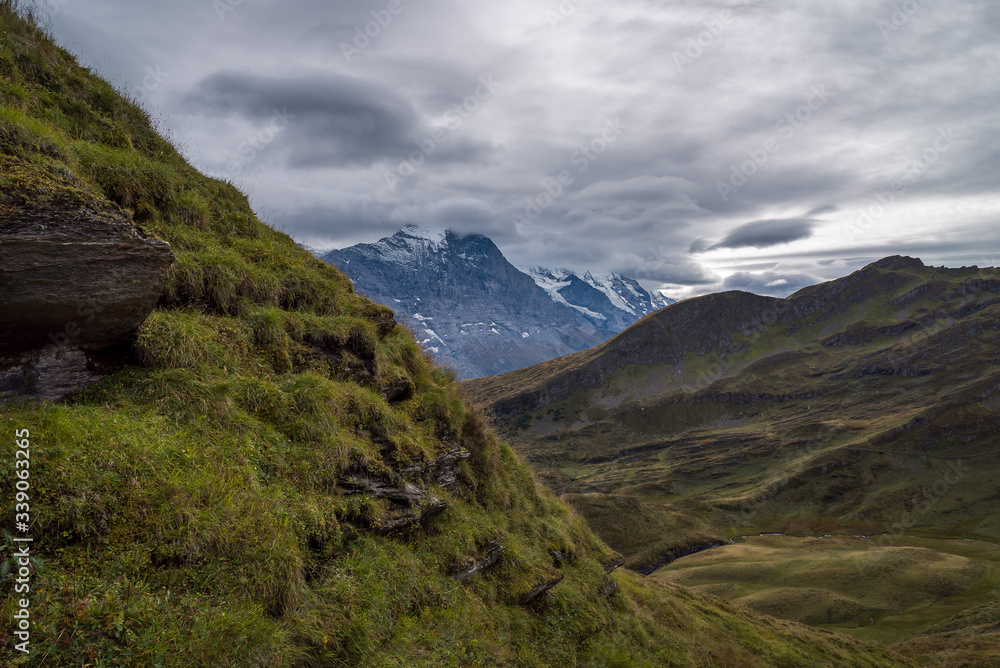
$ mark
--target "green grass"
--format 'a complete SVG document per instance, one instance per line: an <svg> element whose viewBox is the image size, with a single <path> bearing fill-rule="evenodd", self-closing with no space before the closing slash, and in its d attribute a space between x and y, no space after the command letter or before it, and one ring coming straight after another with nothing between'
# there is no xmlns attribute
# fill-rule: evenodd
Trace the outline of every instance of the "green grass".
<svg viewBox="0 0 1000 668"><path fill-rule="evenodd" d="M912 636L965 610L990 602L992 591L1000 585L1000 546L976 541L935 540L904 537L879 545L879 539L841 537L819 538L800 538L784 536L744 537L736 543L679 559L655 574L656 579L684 585L781 618L798 621L889 644Z"/></svg>
<svg viewBox="0 0 1000 668"><path fill-rule="evenodd" d="M177 254L158 306L135 336L123 369L59 404L16 403L0 406L0 438L10 445L15 430L30 430L33 523L32 655L29 662L7 642L0 650L3 665L184 666L721 666L906 665L890 650L729 607L726 603L617 572L618 593L603 597L610 578L602 567L616 556L569 507L539 485L527 467L464 401L451 374L433 365L388 310L356 295L345 277L258 220L245 197L231 184L199 175L151 126L148 114L80 66L6 0L0 3L0 229L16 229L23 216L45 209L72 218L76 210L130 216L146 233L168 240ZM448 503L409 533L383 534L396 510L388 500L344 492L343 478L361 475L420 483L426 495ZM455 449L469 452L449 490L407 471ZM497 564L465 585L452 577L498 539L505 549ZM18 598L10 571L0 578L0 635L11 639L10 619ZM526 606L519 602L536 584L563 576L557 587ZM2 485L13 488L14 460L0 458ZM0 525L12 527L14 506L4 505ZM14 549L4 544L0 564Z"/></svg>
<svg viewBox="0 0 1000 668"><path fill-rule="evenodd" d="M501 429L535 465L541 477L560 493L632 495L648 504L692 504L716 533L739 535L757 530L804 532L880 533L914 515L907 531L999 540L993 475L1000 452L997 394L1000 376L996 353L1000 340L1000 311L995 299L998 270L917 269L899 264L869 269L861 281L846 281L831 305L799 319L766 326L756 336L734 323L728 348L698 354L684 349L701 341L697 334L664 343L661 331L677 332L671 317L697 307L695 299L659 312L599 349L505 375L462 383L464 391L496 415ZM596 389L566 383L565 376L603 368L605 383ZM646 338L648 347L661 347L644 368L630 359ZM921 328L895 329L890 311L902 322L918 311L927 324ZM917 286L924 286L923 298L903 306L891 304ZM943 484L951 464L963 460L961 483ZM533 383L557 387L540 406ZM677 535L677 546L687 542L685 531L670 532L664 523L664 536ZM941 486L929 508L922 490ZM959 320L953 315L978 302L980 307ZM507 408L535 403L535 408L506 414ZM676 358L675 364L664 364L656 355ZM878 369L911 371L889 376ZM603 359L623 359L609 368ZM993 280L993 288L976 288Z"/></svg>
<svg viewBox="0 0 1000 668"><path fill-rule="evenodd" d="M1000 588L994 592L992 603L967 610L946 621L928 629L918 638L895 645L900 652L911 657L918 657L922 665L936 668L957 665L982 668L996 665L996 659L1000 654L1000 604Z"/></svg>
<svg viewBox="0 0 1000 668"><path fill-rule="evenodd" d="M771 531L802 537L892 534L892 540L968 538L1000 543L1000 497L996 492L1000 452L1000 268L929 268L906 258L887 258L843 279L803 290L783 301L737 293L711 295L682 302L648 316L600 347L510 373L461 383L464 394L490 414L501 432L532 464L541 479L575 505L600 537L624 554L630 567L644 570L697 546ZM900 612L889 626L866 637L892 641L918 632L930 622L918 614ZM814 622L825 609L859 610L849 595L813 591L826 602L817 610L801 610L799 619ZM760 607L777 612L797 603L796 591L786 586L761 595ZM951 615L983 600L958 597L942 609ZM914 585L934 589L926 579Z"/></svg>

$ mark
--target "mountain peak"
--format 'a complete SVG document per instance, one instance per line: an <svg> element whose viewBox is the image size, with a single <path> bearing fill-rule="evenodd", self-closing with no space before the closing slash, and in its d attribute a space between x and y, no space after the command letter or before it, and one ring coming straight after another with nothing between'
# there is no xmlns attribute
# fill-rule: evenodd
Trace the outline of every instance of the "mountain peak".
<svg viewBox="0 0 1000 668"><path fill-rule="evenodd" d="M897 255L886 257L868 266L872 267L886 269L921 269L925 267L924 263L920 259L906 256Z"/></svg>
<svg viewBox="0 0 1000 668"><path fill-rule="evenodd" d="M414 224L406 224L394 236L402 236L439 243L444 241L449 232L435 232L426 227Z"/></svg>
<svg viewBox="0 0 1000 668"><path fill-rule="evenodd" d="M403 321L412 324L419 341L441 361L452 365L466 378L503 372L597 345L665 304L658 295L651 295L632 279L613 274L576 273L571 269L535 267L522 271L510 264L490 238L481 234L437 233L416 225L406 225L391 237L329 253L323 259L341 268L352 279L358 291L395 310Z"/></svg>

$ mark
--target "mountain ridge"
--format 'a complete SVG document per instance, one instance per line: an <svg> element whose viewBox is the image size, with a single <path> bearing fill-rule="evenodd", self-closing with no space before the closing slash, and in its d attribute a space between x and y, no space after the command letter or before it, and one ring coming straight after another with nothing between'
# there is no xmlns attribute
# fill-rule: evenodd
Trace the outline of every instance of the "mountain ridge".
<svg viewBox="0 0 1000 668"><path fill-rule="evenodd" d="M571 509L538 484L523 462L460 397L451 374L433 364L388 309L356 294L347 278L259 220L243 192L198 172L153 128L150 116L74 60L9 0L0 0L0 193L22 206L7 208L0 236L30 228L35 205L84 196L131 220L144 235L169 243L174 255L152 314L112 352L117 365L61 401L0 401L0 435L20 452L30 451L30 521L19 537L31 536L30 558L12 570L18 549L9 534L0 543L0 590L6 611L25 610L22 623L4 614L0 663L8 665L161 665L289 668L307 666L577 666L728 665L744 667L834 665L916 665L879 645L826 634L622 571L616 552L602 543ZM7 490L26 478L12 456L0 469ZM110 296L106 281L91 294L96 311ZM15 529L15 507L4 506L3 526ZM14 647L29 631L33 659ZM31 591L15 590L17 578L28 579Z"/></svg>
<svg viewBox="0 0 1000 668"><path fill-rule="evenodd" d="M834 318L845 313L862 299L862 291L884 293L896 287L895 271L916 269L937 272L935 268L927 267L918 259L893 255L875 262L843 278L802 289L784 299L735 290L700 296L675 303L670 309L647 316L614 337L594 348L514 372L496 380L482 379L466 384L477 398L504 415L506 409L494 389L509 384L515 394L524 394L524 389L545 384L534 407L544 407L545 401L564 396L563 391L582 386L593 388L600 387L607 375L625 364L645 364L652 358L664 363L677 363L684 356L691 353L702 355L714 351L726 356L744 351L742 345L733 339L756 334L769 327L788 324L808 316ZM897 298L902 307L927 290L923 284ZM988 282L978 285L982 289L995 290L997 285ZM879 270L887 270L891 275L883 278ZM942 271L961 272L968 268Z"/></svg>
<svg viewBox="0 0 1000 668"><path fill-rule="evenodd" d="M932 563L957 558L946 541L977 540L1000 544L1000 502L993 475L1000 463L1000 268L929 268L917 259L895 256L876 261L847 277L803 289L783 300L733 291L689 299L652 314L596 348L502 375L462 382L467 397L485 409L541 477L585 516L602 538L625 555L627 567L646 572L670 563L677 556L746 537L775 533L806 538L870 536L876 544L842 549L859 560L859 574L875 572L876 555L888 564L907 557L906 541L922 539L931 607L920 614L832 597L827 604L857 611L845 617L834 608L810 610L810 620L828 613L840 620L838 630L887 642L904 641L921 630L916 620L937 623L950 611L934 590ZM983 594L998 585L989 570L966 564L983 577L953 591L970 604L984 604ZM734 577L704 584L734 599L763 584ZM749 600L773 612L795 596L786 583ZM720 548L720 554L761 554L765 548ZM820 561L833 577L836 563Z"/></svg>
<svg viewBox="0 0 1000 668"><path fill-rule="evenodd" d="M508 262L491 238L477 234L459 235L449 231L436 233L410 224L387 238L331 252L322 258L348 274L359 291L397 311L439 362L454 367L463 378L491 375L594 346L669 300L661 296L652 296L635 281L617 274L595 275L586 271L584 279L567 270L532 269L525 273Z"/></svg>

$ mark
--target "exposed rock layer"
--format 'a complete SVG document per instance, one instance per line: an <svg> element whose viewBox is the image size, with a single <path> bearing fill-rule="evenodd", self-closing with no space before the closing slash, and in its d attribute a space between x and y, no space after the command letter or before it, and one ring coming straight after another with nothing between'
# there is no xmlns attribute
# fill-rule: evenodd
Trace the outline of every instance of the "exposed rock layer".
<svg viewBox="0 0 1000 668"><path fill-rule="evenodd" d="M128 340L156 305L174 256L168 243L143 236L124 214L112 210L98 211L85 207L61 210L50 208L6 210L0 220L0 396L30 395L45 399L57 399L99 377L91 355L112 348Z"/></svg>

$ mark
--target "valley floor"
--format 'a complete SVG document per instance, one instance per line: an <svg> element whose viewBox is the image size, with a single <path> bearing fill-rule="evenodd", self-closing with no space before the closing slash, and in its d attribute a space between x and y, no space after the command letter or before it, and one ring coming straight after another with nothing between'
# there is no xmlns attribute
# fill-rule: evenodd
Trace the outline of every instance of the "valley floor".
<svg viewBox="0 0 1000 668"><path fill-rule="evenodd" d="M681 558L651 575L656 580L680 584L783 619L792 620L886 644L908 639L969 609L1000 599L1000 545L976 540L948 540L908 537L803 537L764 535L741 538L730 544Z"/></svg>

